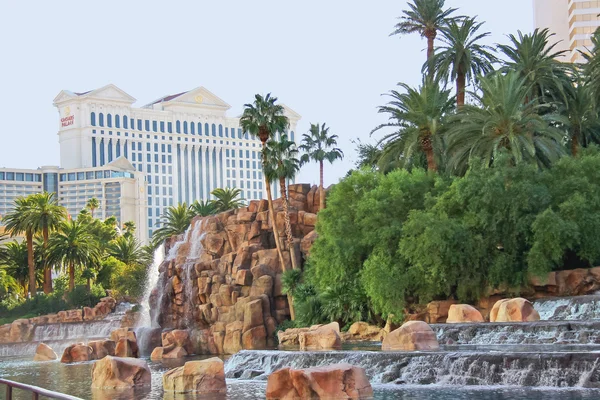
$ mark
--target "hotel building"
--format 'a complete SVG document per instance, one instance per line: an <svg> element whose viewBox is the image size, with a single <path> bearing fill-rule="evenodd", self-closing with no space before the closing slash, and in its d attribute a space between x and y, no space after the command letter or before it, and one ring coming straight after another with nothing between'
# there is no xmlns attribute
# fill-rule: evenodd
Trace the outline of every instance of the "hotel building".
<svg viewBox="0 0 600 400"><path fill-rule="evenodd" d="M162 97L140 108L132 106L137 99L111 84L98 89L82 93L75 93L63 89L53 101L59 112L59 135L61 167L68 171L73 170L81 171L104 170L117 159L127 159L135 173L143 175L144 185L138 184L139 188L145 190L145 202L140 202L146 216L147 235L151 235L166 207L179 203L210 199L210 192L217 188L240 188L245 200L260 199L265 196L260 158L261 145L259 140L242 131L239 126L239 119L225 115L230 106L203 87L189 91ZM285 106L286 115L290 121L289 137L294 140L297 123L301 116ZM277 194L277 185L273 186Z"/></svg>
<svg viewBox="0 0 600 400"><path fill-rule="evenodd" d="M581 52L587 53L592 46L590 38L600 25L600 1L568 0L533 0L534 10L534 23L536 28L549 28L551 32L555 33L554 39L557 44L554 50L565 50L568 52L562 60L573 62L584 62L585 60Z"/></svg>

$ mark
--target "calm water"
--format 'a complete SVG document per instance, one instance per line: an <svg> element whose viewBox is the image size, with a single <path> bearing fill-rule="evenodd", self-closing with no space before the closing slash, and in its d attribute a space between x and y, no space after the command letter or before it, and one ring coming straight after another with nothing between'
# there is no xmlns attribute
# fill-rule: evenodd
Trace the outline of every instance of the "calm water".
<svg viewBox="0 0 600 400"><path fill-rule="evenodd" d="M90 387L92 362L67 365L55 362L32 363L30 358L26 359L11 358L0 361L0 376L5 378L54 390L87 399L99 400L162 399L162 373L169 369L182 365L187 360L174 360L167 362L148 362L152 372L152 387L121 392L109 391L92 391ZM584 389L575 389L500 387L447 386L433 385L407 386L389 384L374 386L376 400L390 400L394 399L409 400L511 400L516 399L551 400L600 399L600 390ZM255 400L264 399L266 381L247 381L228 379L228 396L205 396L183 395L174 396L164 395L164 399L174 399ZM17 391L14 399L31 399L30 395ZM4 389L0 387L0 399L4 399Z"/></svg>

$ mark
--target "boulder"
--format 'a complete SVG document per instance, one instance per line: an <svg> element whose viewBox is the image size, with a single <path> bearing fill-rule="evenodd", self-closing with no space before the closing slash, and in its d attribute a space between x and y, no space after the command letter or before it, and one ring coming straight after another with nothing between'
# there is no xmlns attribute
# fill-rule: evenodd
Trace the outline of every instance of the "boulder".
<svg viewBox="0 0 600 400"><path fill-rule="evenodd" d="M36 351L36 353L34 357L34 361L52 361L57 359L58 358L56 353L47 345L43 343L41 343L37 346Z"/></svg>
<svg viewBox="0 0 600 400"><path fill-rule="evenodd" d="M255 327L262 326L263 324L263 313L262 300L260 299L248 302L244 305L243 324L243 333Z"/></svg>
<svg viewBox="0 0 600 400"><path fill-rule="evenodd" d="M289 368L285 368L274 372L268 377L266 393L266 398L270 400L281 399L324 399L339 400L354 399L359 400L373 398L373 391L363 368L353 366L349 364L335 364L327 366L297 370Z"/></svg>
<svg viewBox="0 0 600 400"><path fill-rule="evenodd" d="M88 342L88 346L92 348L92 357L97 360L101 359L107 356L114 356L115 354L116 343L111 340L99 340L97 341L92 341Z"/></svg>
<svg viewBox="0 0 600 400"><path fill-rule="evenodd" d="M319 328L305 332L301 332L298 337L301 350L312 350L333 349L337 349L341 348L341 341L339 329L339 325L336 321L329 324L321 326Z"/></svg>
<svg viewBox="0 0 600 400"><path fill-rule="evenodd" d="M243 324L239 321L227 324L223 348L223 352L226 354L234 354L242 350L242 334Z"/></svg>
<svg viewBox="0 0 600 400"><path fill-rule="evenodd" d="M139 355L139 351L136 340L135 342L125 338L120 338L116 344L115 349L114 355L117 357L132 357L137 358Z"/></svg>
<svg viewBox="0 0 600 400"><path fill-rule="evenodd" d="M535 310L532 303L523 298L514 298L512 299L503 299L496 302L493 307L490 313L490 322L524 322L539 321L540 319L539 313Z"/></svg>
<svg viewBox="0 0 600 400"><path fill-rule="evenodd" d="M384 329L364 322L356 322L352 324L347 332L342 334L342 338L345 340L356 341L382 341L387 333Z"/></svg>
<svg viewBox="0 0 600 400"><path fill-rule="evenodd" d="M448 313L447 323L459 323L480 322L484 322L483 316L481 314L476 308L470 305L466 304L454 304L450 306Z"/></svg>
<svg viewBox="0 0 600 400"><path fill-rule="evenodd" d="M80 362L93 360L92 353L93 355L93 349L89 346L82 343L72 345L68 346L64 351L60 361L64 363Z"/></svg>
<svg viewBox="0 0 600 400"><path fill-rule="evenodd" d="M439 344L435 333L428 324L422 321L408 321L399 328L387 334L382 344L382 350L396 350L405 351L428 350L439 350Z"/></svg>
<svg viewBox="0 0 600 400"><path fill-rule="evenodd" d="M266 348L267 343L267 333L264 325L259 325L261 326L254 327L246 331L242 335L242 348L248 350L253 350L262 349Z"/></svg>
<svg viewBox="0 0 600 400"><path fill-rule="evenodd" d="M95 362L92 368L92 388L101 389L115 389L130 388L136 386L151 385L151 373L146 361L138 359L107 356L101 360Z"/></svg>
<svg viewBox="0 0 600 400"><path fill-rule="evenodd" d="M315 241L318 236L316 231L312 231L306 235L301 241L300 248L302 253L305 257L309 255L310 254L310 250Z"/></svg>
<svg viewBox="0 0 600 400"><path fill-rule="evenodd" d="M25 342L30 340L33 333L34 325L30 323L29 319L17 319L10 324L9 338L9 342Z"/></svg>
<svg viewBox="0 0 600 400"><path fill-rule="evenodd" d="M223 361L216 357L205 360L186 362L184 366L170 370L163 374L163 388L165 392L180 393L193 393L197 395L210 394L226 394L227 390L226 385L224 367Z"/></svg>
<svg viewBox="0 0 600 400"><path fill-rule="evenodd" d="M458 302L455 300L445 300L441 301L433 301L427 304L427 306L425 322L430 323L445 323L448 316L449 309L452 304L456 304Z"/></svg>

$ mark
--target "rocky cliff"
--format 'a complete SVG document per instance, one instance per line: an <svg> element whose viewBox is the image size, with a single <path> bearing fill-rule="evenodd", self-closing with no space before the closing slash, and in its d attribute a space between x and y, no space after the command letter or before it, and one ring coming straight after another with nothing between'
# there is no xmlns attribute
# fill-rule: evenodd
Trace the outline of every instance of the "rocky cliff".
<svg viewBox="0 0 600 400"><path fill-rule="evenodd" d="M195 218L186 234L172 239L166 244L168 256L159 269L160 277L150 299L152 318L164 329L185 329L191 332L191 339L197 353L234 353L241 349L264 348L272 337L277 325L290 317L290 311L287 298L282 292L282 274L284 269L291 269L290 251L284 247L285 264L283 268L279 261L266 200L253 201L246 207L212 216ZM315 238L314 230L319 203L317 187L303 184L289 185L290 220L300 265ZM284 231L284 216L281 199L274 200L275 222L281 235Z"/></svg>

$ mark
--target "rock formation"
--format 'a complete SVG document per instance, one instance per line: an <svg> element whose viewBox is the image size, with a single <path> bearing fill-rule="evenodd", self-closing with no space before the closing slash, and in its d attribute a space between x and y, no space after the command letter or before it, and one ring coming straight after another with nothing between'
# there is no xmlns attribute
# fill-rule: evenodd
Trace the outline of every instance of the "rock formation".
<svg viewBox="0 0 600 400"><path fill-rule="evenodd" d="M477 309L470 305L466 304L454 304L450 306L448 313L447 323L457 323L480 322L485 322L481 314Z"/></svg>
<svg viewBox="0 0 600 400"><path fill-rule="evenodd" d="M62 356L60 361L63 363L68 363L88 361L93 360L93 349L89 346L82 343L78 343L69 346L65 349Z"/></svg>
<svg viewBox="0 0 600 400"><path fill-rule="evenodd" d="M531 302L522 298L515 298L513 299L503 299L496 302L491 311L490 316L490 322L526 322L539 321L540 319L539 313L535 310Z"/></svg>
<svg viewBox="0 0 600 400"><path fill-rule="evenodd" d="M439 345L435 333L427 323L420 321L408 321L399 328L387 334L382 344L382 350L398 350L405 351L428 350L439 350Z"/></svg>
<svg viewBox="0 0 600 400"><path fill-rule="evenodd" d="M354 322L350 327L347 332L341 334L342 340L347 341L382 341L388 333L385 329L377 326L371 325L365 322Z"/></svg>
<svg viewBox="0 0 600 400"><path fill-rule="evenodd" d="M290 252L284 247L284 266L280 265L266 200L250 201L249 206L208 217L196 217L186 235L171 239L167 244L168 257L159 268L159 281L150 299L152 316L163 329L187 330L192 346L167 345L163 342L163 350L156 350L154 357L165 357L175 350L179 354L183 353L179 346L187 353L234 353L242 349L259 349L273 343L273 335L277 325L290 317L290 313L287 296L282 293L282 273L291 267ZM306 254L315 237L313 233L318 209L318 197L315 205L316 186L296 184L289 186L290 218L297 254ZM274 201L275 220L281 235L284 231L284 216L281 198ZM302 244L303 237L308 239Z"/></svg>
<svg viewBox="0 0 600 400"><path fill-rule="evenodd" d="M112 340L98 340L96 341L92 341L88 342L88 346L92 348L92 359L98 360L110 355L111 356L115 355L116 342Z"/></svg>
<svg viewBox="0 0 600 400"><path fill-rule="evenodd" d="M163 388L165 392L180 393L190 393L198 395L209 394L225 394L227 391L225 378L224 365L222 360L216 357L205 360L186 362L184 366L167 371L163 376Z"/></svg>
<svg viewBox="0 0 600 400"><path fill-rule="evenodd" d="M95 362L92 368L92 388L101 389L119 389L130 388L136 386L151 385L151 373L146 361L139 359L107 356L101 360Z"/></svg>
<svg viewBox="0 0 600 400"><path fill-rule="evenodd" d="M332 322L332 323L318 327L318 328L299 333L298 338L301 350L314 350L337 349L341 349L341 342L339 326L338 322Z"/></svg>
<svg viewBox="0 0 600 400"><path fill-rule="evenodd" d="M347 364L335 364L328 366L295 370L288 367L274 372L268 377L266 393L266 398L270 400L317 399L345 400L350 399L372 399L373 391L364 369Z"/></svg>
<svg viewBox="0 0 600 400"><path fill-rule="evenodd" d="M36 353L34 357L34 361L52 361L57 359L58 358L56 353L47 345L43 343L41 343L37 346L36 351Z"/></svg>
<svg viewBox="0 0 600 400"><path fill-rule="evenodd" d="M116 343L114 355L118 357L139 357L139 352L136 335L132 328L120 328L115 330L111 334L110 339Z"/></svg>

